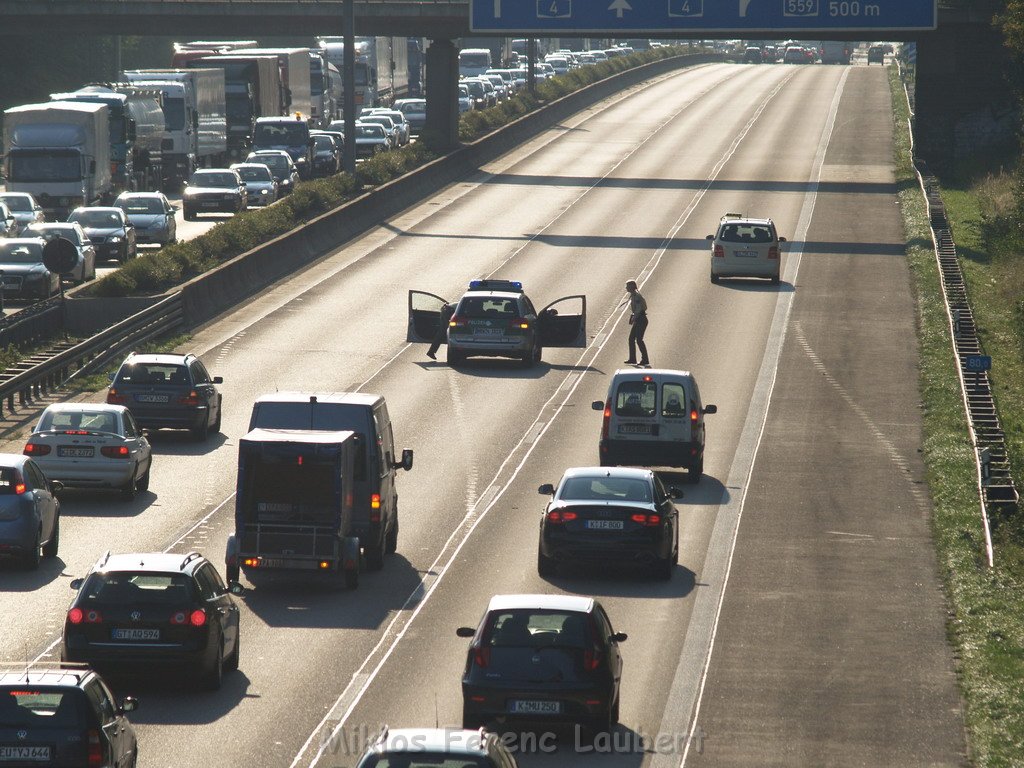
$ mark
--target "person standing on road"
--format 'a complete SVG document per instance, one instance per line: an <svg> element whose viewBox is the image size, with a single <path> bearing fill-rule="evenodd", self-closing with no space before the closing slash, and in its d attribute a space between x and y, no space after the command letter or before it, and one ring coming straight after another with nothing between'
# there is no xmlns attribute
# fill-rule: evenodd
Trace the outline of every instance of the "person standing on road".
<svg viewBox="0 0 1024 768"><path fill-rule="evenodd" d="M647 302L640 293L636 282L631 280L626 283L626 289L629 294L629 299L631 312L629 323L631 327L628 340L629 348L629 356L625 363L633 365L649 365L648 352L644 340L644 335L648 325L647 310ZM641 358L638 364L636 357L636 350L638 346Z"/></svg>
<svg viewBox="0 0 1024 768"><path fill-rule="evenodd" d="M442 344L447 341L447 333L450 321L454 314L455 308L452 304L445 303L440 310L439 323L438 327L432 342L427 352L427 356L432 360L436 360L436 354Z"/></svg>

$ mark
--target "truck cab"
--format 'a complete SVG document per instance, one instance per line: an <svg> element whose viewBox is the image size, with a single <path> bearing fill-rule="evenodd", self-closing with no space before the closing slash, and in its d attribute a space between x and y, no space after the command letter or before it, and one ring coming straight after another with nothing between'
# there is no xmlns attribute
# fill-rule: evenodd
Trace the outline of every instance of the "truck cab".
<svg viewBox="0 0 1024 768"><path fill-rule="evenodd" d="M309 125L302 117L261 117L256 120L252 140L252 150L284 150L291 156L302 179L309 179L312 175L314 144Z"/></svg>

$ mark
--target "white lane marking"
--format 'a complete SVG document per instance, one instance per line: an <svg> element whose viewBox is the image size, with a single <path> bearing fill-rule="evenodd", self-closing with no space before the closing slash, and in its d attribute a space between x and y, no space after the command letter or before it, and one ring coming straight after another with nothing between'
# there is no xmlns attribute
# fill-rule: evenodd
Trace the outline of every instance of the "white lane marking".
<svg viewBox="0 0 1024 768"><path fill-rule="evenodd" d="M661 733L678 732L677 724L686 720L687 736L682 758L661 753L655 754L649 768L684 767L699 726L699 716L716 638L741 520L757 455L763 435L795 292L787 291L779 296L747 418L729 475L728 486L742 485L740 497L731 496L729 502L719 508L717 520L710 539L701 580L711 588L698 592L663 717ZM805 243L816 201L824 160L834 129L840 102L849 72L847 68L842 75L831 104L812 167L813 182L805 196L797 227L797 243ZM801 244L788 253L784 279L795 286L803 251Z"/></svg>
<svg viewBox="0 0 1024 768"><path fill-rule="evenodd" d="M862 534L850 532L834 531L827 531L827 533L832 535L854 537L866 539L873 539L876 538L872 535L866 534Z"/></svg>
<svg viewBox="0 0 1024 768"><path fill-rule="evenodd" d="M534 442L526 443L528 437L564 388L564 382L553 393L499 469L491 486L499 489L482 510L479 503L469 512L461 525L457 527L426 572L422 582L395 614L376 645L366 657L336 702L309 736L291 763L291 768L297 767L319 733L320 745L308 764L311 768L316 765L344 726L361 699L452 565L478 525L510 486L542 437L585 378L582 373L572 372L565 377L577 377L551 414ZM659 264L669 245L692 213L700 199L704 196L773 98L794 75L790 74L767 95L715 167L691 204L681 214L662 243L640 274L649 277ZM594 340L581 354L574 367L588 370L628 311L623 307L607 317ZM367 677L361 676L393 633L393 639ZM443 566L437 567L459 531L465 531ZM522 457L505 482L501 482L502 475L521 449ZM405 610L413 608L401 627L395 629ZM329 733L323 734L324 725L333 720L334 724ZM597 338L603 339L600 344L595 343Z"/></svg>

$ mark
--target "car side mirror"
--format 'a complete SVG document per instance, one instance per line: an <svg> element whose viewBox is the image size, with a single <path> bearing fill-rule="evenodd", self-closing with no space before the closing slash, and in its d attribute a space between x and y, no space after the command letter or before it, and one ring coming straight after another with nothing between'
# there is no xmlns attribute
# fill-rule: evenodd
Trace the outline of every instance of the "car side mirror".
<svg viewBox="0 0 1024 768"><path fill-rule="evenodd" d="M233 595L240 595L245 592L245 588L242 584L237 581L229 581L227 591L228 592Z"/></svg>
<svg viewBox="0 0 1024 768"><path fill-rule="evenodd" d="M77 578L70 581L69 587L76 590L80 589L84 582L84 578Z"/></svg>
<svg viewBox="0 0 1024 768"><path fill-rule="evenodd" d="M714 239L714 235L710 234L706 236L706 240L713 241Z"/></svg>
<svg viewBox="0 0 1024 768"><path fill-rule="evenodd" d="M456 636L463 638L472 638L475 634L475 629L470 627L459 627L456 631Z"/></svg>
<svg viewBox="0 0 1024 768"><path fill-rule="evenodd" d="M785 242L787 242L787 238L783 237L779 237L778 239L780 243Z"/></svg>
<svg viewBox="0 0 1024 768"><path fill-rule="evenodd" d="M611 635L609 639L611 642L620 643L625 641L628 639L628 635L626 633L618 632Z"/></svg>
<svg viewBox="0 0 1024 768"><path fill-rule="evenodd" d="M138 706L138 701L133 697L127 695L121 703L118 709L119 713L123 714L137 710Z"/></svg>
<svg viewBox="0 0 1024 768"><path fill-rule="evenodd" d="M670 498L674 500L682 499L684 496L683 492L678 488L674 486L670 486L667 490Z"/></svg>
<svg viewBox="0 0 1024 768"><path fill-rule="evenodd" d="M406 471L410 471L413 466L413 449L404 449L402 452L402 457L398 467L400 467Z"/></svg>
<svg viewBox="0 0 1024 768"><path fill-rule="evenodd" d="M704 414L713 414L717 413L717 406L713 404L704 407L702 410Z"/></svg>
<svg viewBox="0 0 1024 768"><path fill-rule="evenodd" d="M64 485L62 482L54 480L49 482L49 489L52 494L57 494L64 490Z"/></svg>
<svg viewBox="0 0 1024 768"><path fill-rule="evenodd" d="M113 383L114 379L115 379L116 375L115 373L108 373L107 377L109 382Z"/></svg>
<svg viewBox="0 0 1024 768"><path fill-rule="evenodd" d="M592 410L599 411L604 410L604 402L599 400L595 401L592 401Z"/></svg>
<svg viewBox="0 0 1024 768"><path fill-rule="evenodd" d="M223 377L221 376L214 376L213 379L213 383L216 384L222 384L223 382Z"/></svg>
<svg viewBox="0 0 1024 768"><path fill-rule="evenodd" d="M538 493L544 495L554 495L555 490L553 485L549 483L541 485L538 489Z"/></svg>

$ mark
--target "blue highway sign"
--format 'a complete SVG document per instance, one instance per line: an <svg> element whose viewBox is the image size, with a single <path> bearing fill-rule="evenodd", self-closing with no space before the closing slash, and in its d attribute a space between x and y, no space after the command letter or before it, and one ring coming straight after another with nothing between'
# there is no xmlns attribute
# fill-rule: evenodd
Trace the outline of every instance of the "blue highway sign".
<svg viewBox="0 0 1024 768"><path fill-rule="evenodd" d="M829 31L901 31L934 29L937 24L937 0L470 0L470 27L473 32L599 33L611 35L636 32L667 33L692 32L696 38L702 32L772 31L782 33L825 34Z"/></svg>
<svg viewBox="0 0 1024 768"><path fill-rule="evenodd" d="M981 372L990 370L992 365L992 360L991 356L981 355L967 355L964 359L964 367L967 372Z"/></svg>

